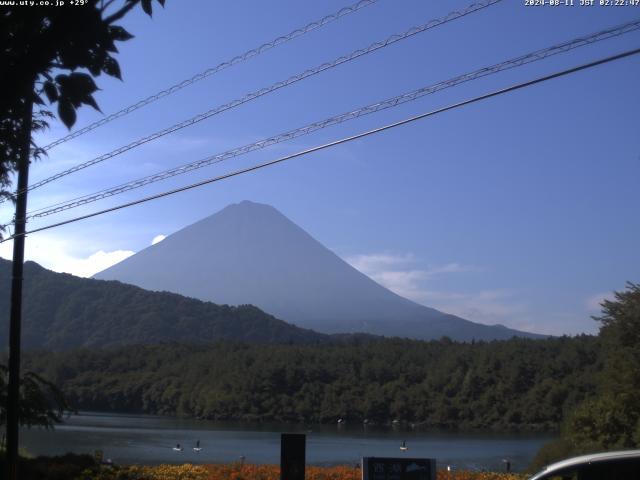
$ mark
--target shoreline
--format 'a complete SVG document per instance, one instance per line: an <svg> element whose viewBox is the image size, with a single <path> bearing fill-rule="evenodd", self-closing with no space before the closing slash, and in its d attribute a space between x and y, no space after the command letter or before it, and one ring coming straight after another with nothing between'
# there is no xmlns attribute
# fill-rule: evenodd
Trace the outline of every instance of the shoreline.
<svg viewBox="0 0 640 480"><path fill-rule="evenodd" d="M383 431L414 432L418 433L480 435L488 433L507 436L523 434L528 436L555 437L561 432L558 428L551 428L545 429L539 426L505 428L493 427L447 426L427 426L424 422L418 423L403 421L390 421L385 423L353 421L319 423L305 422L290 422L271 419L215 419L193 416L183 416L132 411L83 410L79 410L66 416L63 418L86 416L111 417L150 419L195 422L204 422L222 426L226 428L241 425L265 428L256 428L261 431L267 429L271 426L282 426L288 428L279 430L303 432L316 429L327 431L332 427L349 431L354 431L360 428Z"/></svg>

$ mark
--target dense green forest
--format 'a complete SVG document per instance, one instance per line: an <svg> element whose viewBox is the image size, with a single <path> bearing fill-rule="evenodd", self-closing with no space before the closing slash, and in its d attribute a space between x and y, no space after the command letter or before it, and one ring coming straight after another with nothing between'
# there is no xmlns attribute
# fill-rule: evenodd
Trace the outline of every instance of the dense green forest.
<svg viewBox="0 0 640 480"><path fill-rule="evenodd" d="M602 305L602 315L596 318L601 324L599 336L601 371L596 377L596 388L594 394L589 396L574 410L567 412L562 425L561 438L543 447L534 462L534 466L538 467L557 459L577 454L607 450L640 448L640 284L628 283L626 291L615 292L615 299L604 301Z"/></svg>
<svg viewBox="0 0 640 480"><path fill-rule="evenodd" d="M98 351L82 350L53 353L31 353L24 360L25 368L38 372L61 387L76 408L224 419L316 423L335 422L340 418L352 422L388 423L394 420L416 424L423 427L551 430L558 427L565 414L592 395L596 387L595 378L601 367L598 338L589 336L539 340L513 339L509 341L458 343L449 341L369 340L327 345L267 345L223 344L193 346L173 344L122 347Z"/></svg>
<svg viewBox="0 0 640 480"><path fill-rule="evenodd" d="M33 262L25 262L22 343L24 349L42 349L55 350L83 347L101 347L128 344L159 343L169 341L196 343L229 340L233 341L275 343L321 343L331 341L329 336L293 326L278 319L251 305L238 306L218 305L166 292L153 292L119 282L88 279L52 272ZM0 258L0 292L5 292L0 297L0 346L8 345L8 322L11 263Z"/></svg>

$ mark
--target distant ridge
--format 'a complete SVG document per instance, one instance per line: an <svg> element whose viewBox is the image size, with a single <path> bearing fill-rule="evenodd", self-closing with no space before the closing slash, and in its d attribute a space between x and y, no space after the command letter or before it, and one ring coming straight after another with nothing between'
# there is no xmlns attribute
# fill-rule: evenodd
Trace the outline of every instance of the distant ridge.
<svg viewBox="0 0 640 480"><path fill-rule="evenodd" d="M290 325L250 305L234 307L217 305L167 292L150 292L134 286L121 283L87 279L50 271L33 262L25 262L22 337L22 344L25 349L63 350L81 347L109 347L131 344L154 344L171 342L204 343L223 341L250 343L324 343L332 340L328 336ZM11 262L0 258L0 352L8 345L8 327L11 269Z"/></svg>
<svg viewBox="0 0 640 480"><path fill-rule="evenodd" d="M150 290L168 291L203 300L232 305L252 304L290 323L325 333L363 332L372 334L423 339L438 339L444 336L463 341L505 339L515 336L538 338L543 336L510 329L501 325L488 326L468 321L413 302L394 293L375 282L348 264L271 206L247 201L232 205L167 237L161 242L149 247L96 275L98 279L117 280Z"/></svg>

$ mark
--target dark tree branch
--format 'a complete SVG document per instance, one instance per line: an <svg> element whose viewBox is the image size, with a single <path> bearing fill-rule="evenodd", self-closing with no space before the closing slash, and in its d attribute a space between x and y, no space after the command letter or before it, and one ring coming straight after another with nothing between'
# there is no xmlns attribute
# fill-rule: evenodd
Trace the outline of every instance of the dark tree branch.
<svg viewBox="0 0 640 480"><path fill-rule="evenodd" d="M115 0L108 0L106 3L102 2L101 8L101 12L105 13L104 12L109 8L109 6L115 2Z"/></svg>

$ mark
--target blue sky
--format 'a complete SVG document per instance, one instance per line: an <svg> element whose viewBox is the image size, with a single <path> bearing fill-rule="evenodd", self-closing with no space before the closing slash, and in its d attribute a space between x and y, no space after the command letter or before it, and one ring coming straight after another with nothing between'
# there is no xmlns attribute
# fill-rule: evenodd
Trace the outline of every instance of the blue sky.
<svg viewBox="0 0 640 480"><path fill-rule="evenodd" d="M271 204L347 261L391 289L418 302L480 322L554 334L596 333L598 302L630 281L640 281L640 217L637 213L640 154L638 111L640 106L640 57L634 57L496 98L284 164L140 206L29 236L26 256L54 269L87 276L147 246L157 235L167 235L228 205L245 199ZM29 207L37 208L163 170L523 54L640 17L640 7L526 7L523 0L505 0L492 7L421 34L237 108L32 192ZM154 104L52 150L48 158L32 166L31 183L179 121L384 38L469 5L464 1L379 0L376 4L211 77ZM168 0L165 10L157 9L152 20L137 11L122 23L137 37L121 45L119 59L125 81L99 77L97 100L106 114L345 6L347 1L216 2ZM640 33L636 32L447 90L398 107L163 182L31 223L34 228L307 148L563 68L640 46ZM102 117L87 107L80 112L76 129ZM45 144L67 133L55 123L40 139ZM0 255L9 257L10 243L0 245ZM0 213L10 218L6 205Z"/></svg>

